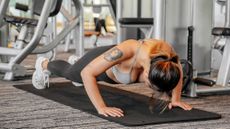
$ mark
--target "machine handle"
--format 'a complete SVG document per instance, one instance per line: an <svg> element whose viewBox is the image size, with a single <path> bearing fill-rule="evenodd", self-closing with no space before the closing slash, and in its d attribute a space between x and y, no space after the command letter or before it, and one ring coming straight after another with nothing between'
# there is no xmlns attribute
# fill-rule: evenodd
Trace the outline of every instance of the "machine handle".
<svg viewBox="0 0 230 129"><path fill-rule="evenodd" d="M215 81L208 79L202 78L196 77L198 78L194 78L193 80L195 83L209 86L213 86L215 83Z"/></svg>

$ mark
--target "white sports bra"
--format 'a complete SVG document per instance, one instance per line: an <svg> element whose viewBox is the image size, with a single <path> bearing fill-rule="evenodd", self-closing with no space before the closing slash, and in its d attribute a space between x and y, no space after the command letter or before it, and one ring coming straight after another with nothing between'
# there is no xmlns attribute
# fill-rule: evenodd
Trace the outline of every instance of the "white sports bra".
<svg viewBox="0 0 230 129"><path fill-rule="evenodd" d="M126 84L132 83L135 81L131 79L131 73L134 66L135 65L137 56L140 50L141 46L143 42L144 41L140 40L140 45L137 50L133 61L130 68L128 72L124 72L120 71L117 67L117 65L114 65L111 69L111 70L114 75L116 79L117 80L121 83Z"/></svg>

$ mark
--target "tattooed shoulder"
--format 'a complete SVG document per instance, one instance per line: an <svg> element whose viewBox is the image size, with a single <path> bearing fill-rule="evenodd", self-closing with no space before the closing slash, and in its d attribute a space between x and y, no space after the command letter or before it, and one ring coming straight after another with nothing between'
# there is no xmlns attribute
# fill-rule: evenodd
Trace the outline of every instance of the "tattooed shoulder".
<svg viewBox="0 0 230 129"><path fill-rule="evenodd" d="M123 56L123 52L119 49L116 47L114 48L113 48L104 54L104 59L108 61L114 61L122 57Z"/></svg>

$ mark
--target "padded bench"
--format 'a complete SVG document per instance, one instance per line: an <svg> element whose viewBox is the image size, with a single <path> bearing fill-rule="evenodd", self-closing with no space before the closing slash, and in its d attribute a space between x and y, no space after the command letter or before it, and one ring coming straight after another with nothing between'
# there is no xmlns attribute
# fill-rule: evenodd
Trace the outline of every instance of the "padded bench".
<svg viewBox="0 0 230 129"><path fill-rule="evenodd" d="M135 25L133 24L138 25L153 25L153 18L120 18L119 21L121 24L126 25Z"/></svg>
<svg viewBox="0 0 230 129"><path fill-rule="evenodd" d="M154 22L152 21L155 19L151 18L121 18L119 19L120 27L126 28L131 27L136 28L140 28L140 29L144 34L146 39L147 38L151 38L151 36L153 33L153 26Z"/></svg>

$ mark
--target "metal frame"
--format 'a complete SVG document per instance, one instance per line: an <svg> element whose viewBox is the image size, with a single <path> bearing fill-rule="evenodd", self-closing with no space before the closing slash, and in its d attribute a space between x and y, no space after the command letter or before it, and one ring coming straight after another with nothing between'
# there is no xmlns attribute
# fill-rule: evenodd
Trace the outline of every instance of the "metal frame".
<svg viewBox="0 0 230 129"><path fill-rule="evenodd" d="M61 12L65 19L64 23L65 23L64 25L66 25L66 22L67 23L71 21L72 18L73 20L73 16L71 15L72 13L71 14L72 10L71 12L72 8L72 4L70 3L68 3L68 4L64 6L63 4L60 11ZM64 51L67 52L69 51L70 41L71 43L71 37L72 33L70 34L66 37L64 43L65 41L65 46Z"/></svg>
<svg viewBox="0 0 230 129"><path fill-rule="evenodd" d="M153 9L154 25L154 33L153 38L158 39L163 39L167 38L165 36L165 30L166 24L165 20L166 14L166 0L155 0L151 3L153 3L153 7L154 11Z"/></svg>
<svg viewBox="0 0 230 129"><path fill-rule="evenodd" d="M25 68L19 65L29 54L34 53L32 54L44 53L49 51L55 48L70 32L76 28L78 23L80 22L81 23L80 32L80 42L79 46L80 52L82 55L84 53L82 47L84 48L83 45L83 40L82 36L84 33L83 29L82 31L83 25L83 15L81 3L77 0L72 0L75 6L76 10L76 16L70 22L67 27L61 31L52 42L47 45L42 47L43 48L36 48L39 43L40 40L44 31L45 27L49 17L49 13L46 12L50 12L55 1L53 0L45 0L41 14L37 25L35 29L34 34L31 40L23 49L19 50L1 47L0 48L1 51L0 54L5 55L11 55L9 56L15 55L15 57L11 58L9 62L10 63L0 63L0 71L2 71L6 72L4 78L4 80L11 80L13 79L15 75L19 75L21 73L25 73ZM0 4L0 15L1 19L3 18L6 12L9 2L9 0L3 0ZM26 32L26 30L25 29L23 33L22 31L21 38L25 37L24 32ZM81 18L79 18L80 16L81 14Z"/></svg>
<svg viewBox="0 0 230 129"><path fill-rule="evenodd" d="M226 86L227 86L230 78L230 36L227 36L224 38L228 39L226 41L224 50L222 59L220 67L218 74L217 81L217 85ZM230 28L230 0L226 0L226 9L225 22L225 26L226 28Z"/></svg>
<svg viewBox="0 0 230 129"><path fill-rule="evenodd" d="M122 16L122 12L121 14L122 10L122 3L121 5L122 0L117 0L116 3L116 21L117 35L117 43L120 43L122 40L121 36L122 34L122 30L120 26L121 25L119 21L119 20Z"/></svg>
<svg viewBox="0 0 230 129"><path fill-rule="evenodd" d="M3 19L5 15L5 11L6 12L10 1L8 0L2 0L0 4L0 29L3 25Z"/></svg>
<svg viewBox="0 0 230 129"><path fill-rule="evenodd" d="M79 24L80 24L73 32L73 34L77 34L77 32L79 32L78 35L78 39L77 36L74 36L74 38L76 50L75 53L76 51L76 56L81 57L83 56L84 52L84 15L82 3L81 4L78 0L78 5L79 7L77 11L80 11L78 12L74 12L79 14L77 15L79 18ZM75 6L76 8L76 4L75 2ZM78 41L80 42L77 42Z"/></svg>

